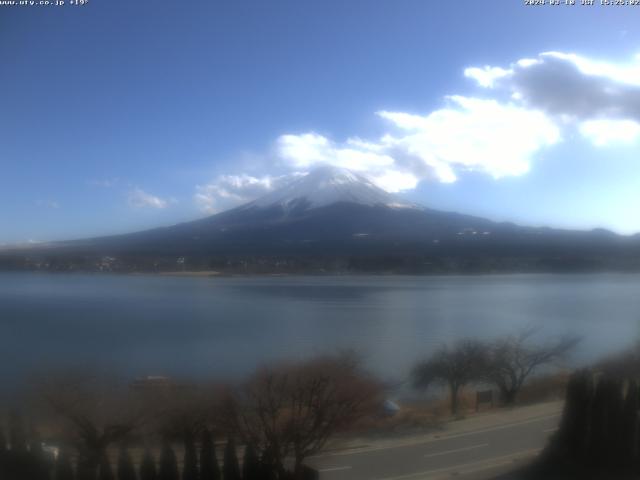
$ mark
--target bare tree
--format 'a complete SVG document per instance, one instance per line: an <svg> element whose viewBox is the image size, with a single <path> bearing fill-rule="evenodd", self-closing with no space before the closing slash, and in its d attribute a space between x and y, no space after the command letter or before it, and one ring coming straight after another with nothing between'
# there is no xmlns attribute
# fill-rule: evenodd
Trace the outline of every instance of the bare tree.
<svg viewBox="0 0 640 480"><path fill-rule="evenodd" d="M473 381L478 380L482 377L486 364L486 347L482 342L471 340L463 340L452 347L444 346L437 350L430 358L414 367L412 374L414 387L424 389L435 383L449 387L451 412L455 415L458 413L460 389Z"/></svg>
<svg viewBox="0 0 640 480"><path fill-rule="evenodd" d="M183 441L192 440L199 437L205 429L219 430L221 421L219 417L221 409L228 394L226 385L215 383L206 383L202 384L173 382L167 379L167 384L160 387L156 386L147 388L137 387L135 394L138 401L145 405L145 410L148 417L143 433L147 436L154 436L159 434L160 438Z"/></svg>
<svg viewBox="0 0 640 480"><path fill-rule="evenodd" d="M493 383L498 387L502 400L506 404L513 404L526 379L539 368L560 359L574 347L579 341L579 337L563 337L555 341L533 346L529 341L536 332L535 328L528 328L520 334L509 336L499 339L487 347L489 352L485 375L487 380Z"/></svg>
<svg viewBox="0 0 640 480"><path fill-rule="evenodd" d="M145 416L142 409L138 408L126 392L110 380L86 375L68 375L62 378L52 377L40 387L40 393L47 403L64 423L63 429L69 431L71 441L78 450L78 477L94 478L96 470L108 447L125 439L144 421Z"/></svg>
<svg viewBox="0 0 640 480"><path fill-rule="evenodd" d="M197 391L185 390L173 392L171 396L167 396L156 402L154 420L149 426L151 430L165 438L185 440L195 439L204 429L208 423L212 404L209 398Z"/></svg>
<svg viewBox="0 0 640 480"><path fill-rule="evenodd" d="M262 369L255 374L233 400L231 404L235 429L243 434L244 440L261 450L263 461L269 460L270 466L277 478L285 478L287 462L291 458L294 478L302 478L304 459L321 451L331 436L371 412L380 392L378 384L363 372L354 355L345 354L319 358L299 364Z"/></svg>

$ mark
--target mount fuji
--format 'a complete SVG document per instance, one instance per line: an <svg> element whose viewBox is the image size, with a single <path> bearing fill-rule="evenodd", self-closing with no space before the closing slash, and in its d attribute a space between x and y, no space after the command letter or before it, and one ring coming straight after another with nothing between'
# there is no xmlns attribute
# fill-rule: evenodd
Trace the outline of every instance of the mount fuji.
<svg viewBox="0 0 640 480"><path fill-rule="evenodd" d="M36 257L39 265L62 265L62 269L93 268L106 258L117 259L119 269L127 271L185 268L185 263L192 269L238 270L267 272L292 271L391 271L414 272L485 271L534 271L556 269L640 269L640 238L620 236L605 230L580 231L527 227L461 214L434 210L408 202L379 188L361 174L325 165L285 186L245 205L198 220L161 228L122 235L53 243L20 251L0 252L0 265L32 265Z"/></svg>
<svg viewBox="0 0 640 480"><path fill-rule="evenodd" d="M349 170L328 166L324 166L316 169L299 179L282 188L246 205L245 208L269 208L280 205L285 211L300 211L323 207L337 203L352 203L371 206L385 206L395 208L414 208L415 206L404 201L376 186L365 177Z"/></svg>

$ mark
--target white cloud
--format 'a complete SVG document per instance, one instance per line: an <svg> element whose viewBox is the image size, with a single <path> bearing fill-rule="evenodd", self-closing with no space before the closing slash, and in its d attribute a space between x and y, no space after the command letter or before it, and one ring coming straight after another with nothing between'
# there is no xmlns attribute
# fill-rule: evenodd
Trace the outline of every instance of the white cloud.
<svg viewBox="0 0 640 480"><path fill-rule="evenodd" d="M434 111L424 116L401 112L380 111L377 115L391 122L396 131L383 135L378 141L366 141L353 137L341 145L315 133L281 136L277 141L279 157L292 169L303 168L308 169L318 164L329 164L364 173L379 186L390 192L414 189L421 179L430 178L443 182L455 182L459 171L480 171L497 178L513 175L522 175L528 171L533 155L542 148L560 141L560 132L554 123L541 112L530 110L508 103L458 96L452 96L449 107Z"/></svg>
<svg viewBox="0 0 640 480"><path fill-rule="evenodd" d="M638 140L640 136L640 124L631 120L604 120L590 120L581 123L579 129L581 134L592 142L595 146L607 146L614 143L631 144Z"/></svg>
<svg viewBox="0 0 640 480"><path fill-rule="evenodd" d="M129 194L128 199L129 205L135 208L149 208L164 209L170 204L176 201L172 199L166 200L146 192L139 188L134 188Z"/></svg>
<svg viewBox="0 0 640 480"><path fill-rule="evenodd" d="M640 64L636 55L631 63L623 64L616 64L608 62L598 61L574 54L559 52L546 52L539 55L543 59L553 59L575 65L583 74L590 76L636 86L640 86Z"/></svg>
<svg viewBox="0 0 640 480"><path fill-rule="evenodd" d="M328 139L320 135L313 133L309 133L301 135L282 135L277 141L278 150L281 157L290 162L294 168L307 168L312 164L326 161L327 151L332 150Z"/></svg>
<svg viewBox="0 0 640 480"><path fill-rule="evenodd" d="M325 137L312 132L300 135L283 135L276 141L280 158L294 168L308 168L317 164L329 164L357 171L367 170L371 168L392 166L395 160L387 155L376 153L377 145L356 139L349 139L345 145L338 146Z"/></svg>
<svg viewBox="0 0 640 480"><path fill-rule="evenodd" d="M504 77L510 75L512 71L497 67L484 66L483 68L471 67L464 70L464 75L469 78L475 79L481 86L489 88L494 86L496 80Z"/></svg>
<svg viewBox="0 0 640 480"><path fill-rule="evenodd" d="M417 157L431 170L432 176L443 182L452 182L456 180L458 171L480 171L496 178L521 175L528 171L534 154L544 147L557 143L560 139L560 132L554 123L541 112L525 109L509 103L505 104L492 100L453 96L450 107L434 111L424 117L384 111L378 113L381 117L390 120L405 134L397 136L387 135L384 142L407 155Z"/></svg>
<svg viewBox="0 0 640 480"><path fill-rule="evenodd" d="M512 63L507 70L499 67L469 68L465 71L465 76L475 79L480 86L498 91L506 91L521 102L523 106L544 111L549 114L557 115L576 120L605 118L614 119L640 119L640 59L635 58L624 64L598 61L571 53L555 52L544 52L534 59L522 59ZM490 74L497 71L501 74Z"/></svg>
<svg viewBox="0 0 640 480"><path fill-rule="evenodd" d="M640 139L640 57L623 64L597 61L571 53L545 52L533 58L521 58L506 66L472 66L464 70L464 76L473 80L488 94L483 97L456 95L448 96L442 108L420 114L405 111L381 110L376 114L388 122L389 127L379 138L365 139L354 136L340 142L314 132L281 135L275 142L275 159L265 157L264 169L274 166L298 176L318 165L328 164L357 171L390 193L414 189L423 179L448 183L455 182L464 172L478 172L496 178L525 175L541 151L562 141L565 132L577 132L596 146L607 146L615 143L630 144ZM206 211L215 211L254 199L284 183L289 177L253 176L245 175L222 175L210 184L196 187L195 201Z"/></svg>
<svg viewBox="0 0 640 480"><path fill-rule="evenodd" d="M202 210L212 213L253 200L285 184L294 177L320 165L333 165L362 173L378 186L389 192L398 192L415 189L422 179L431 179L448 183L456 181L460 171L476 171L488 174L496 178L524 174L529 170L533 157L539 150L560 141L560 132L554 123L541 112L525 109L514 104L452 95L448 107L423 115L400 112L379 111L378 115L392 124L392 131L375 140L364 140L358 137L349 138L343 142L337 142L314 132L281 135L276 142L276 154L280 167L289 170L291 174L280 176L223 175L208 184L197 186L194 200Z"/></svg>
<svg viewBox="0 0 640 480"><path fill-rule="evenodd" d="M293 169L303 169L307 170L315 166L325 164L336 166L367 174L370 179L382 188L390 192L395 192L414 188L419 181L411 172L399 168L394 158L387 151L389 146L379 143L365 141L359 138L351 138L342 144L334 142L319 134L311 132L299 135L282 135L277 141L278 156L287 167Z"/></svg>
<svg viewBox="0 0 640 480"><path fill-rule="evenodd" d="M245 174L233 175L221 175L208 184L196 186L196 192L193 198L200 209L209 213L215 213L253 200L273 190L281 187L303 173L294 173L289 175L275 176L266 175L261 177L257 177Z"/></svg>
<svg viewBox="0 0 640 480"><path fill-rule="evenodd" d="M388 191L393 193L415 189L420 180L417 176L409 172L405 172L397 170L387 169L377 173L369 174L368 176L373 183Z"/></svg>

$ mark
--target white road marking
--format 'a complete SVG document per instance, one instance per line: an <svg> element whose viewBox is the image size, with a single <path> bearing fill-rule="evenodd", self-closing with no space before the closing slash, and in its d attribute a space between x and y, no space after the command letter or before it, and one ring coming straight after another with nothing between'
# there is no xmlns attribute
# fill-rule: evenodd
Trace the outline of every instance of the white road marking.
<svg viewBox="0 0 640 480"><path fill-rule="evenodd" d="M330 472L337 471L348 470L352 468L351 466L344 466L340 467L331 467L317 470L322 473L325 472Z"/></svg>
<svg viewBox="0 0 640 480"><path fill-rule="evenodd" d="M543 433L549 433L557 431L559 429L556 427L552 428L551 428L543 430Z"/></svg>
<svg viewBox="0 0 640 480"><path fill-rule="evenodd" d="M546 415L541 417L537 417L522 421L509 423L486 428L460 433L459 434L443 435L439 440L444 440L483 433L512 428L528 424L546 420L552 418L558 417L562 414L558 413L559 414Z"/></svg>
<svg viewBox="0 0 640 480"><path fill-rule="evenodd" d="M471 450L486 447L490 445L487 443L483 443L485 444L482 444L466 447L451 450L435 453L424 455L425 458L429 458L439 456L455 453Z"/></svg>
<svg viewBox="0 0 640 480"><path fill-rule="evenodd" d="M447 478L456 472L458 474L464 471L467 473L484 470L486 469L510 464L517 459L528 456L537 454L542 450L538 448L521 451L507 455L492 458L480 461L448 467L446 467L408 474L397 476L381 478L377 480L406 480L414 478L422 478L428 475L433 475L441 473L447 473Z"/></svg>
<svg viewBox="0 0 640 480"><path fill-rule="evenodd" d="M519 426L547 420L561 416L561 412L553 414L540 416L521 421L501 424L495 426L482 428L465 432L439 435L435 437L405 442L400 442L389 445L374 447L366 447L356 451L350 450L339 451L321 454L310 458L323 458L366 454L372 452L387 450L398 449L457 438L506 429L514 428Z"/></svg>

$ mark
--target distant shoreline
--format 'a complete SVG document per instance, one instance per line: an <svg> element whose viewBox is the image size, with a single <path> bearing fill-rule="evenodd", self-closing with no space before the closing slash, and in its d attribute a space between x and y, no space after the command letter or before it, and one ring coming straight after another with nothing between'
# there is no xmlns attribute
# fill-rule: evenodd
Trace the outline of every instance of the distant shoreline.
<svg viewBox="0 0 640 480"><path fill-rule="evenodd" d="M280 277L290 276L293 274L285 273L229 273L218 271L209 270L205 271L174 271L152 272L135 272L134 274L163 276L174 277L226 277L249 276L257 276Z"/></svg>
<svg viewBox="0 0 640 480"><path fill-rule="evenodd" d="M379 271L370 271L366 272L358 271L326 271L322 272L314 271L282 272L229 272L209 270L171 271L107 271L85 270L49 270L27 269L0 269L0 274L23 273L49 274L53 275L76 274L99 275L146 276L185 278L215 278L248 277L276 278L283 277L357 277L364 276L387 277L460 277L530 275L640 275L640 269L604 269L582 270L502 270L454 271L456 270L433 272Z"/></svg>
<svg viewBox="0 0 640 480"><path fill-rule="evenodd" d="M229 275L219 271L209 270L211 271L169 271L155 272L151 274L162 276L188 277L210 277L229 276Z"/></svg>

